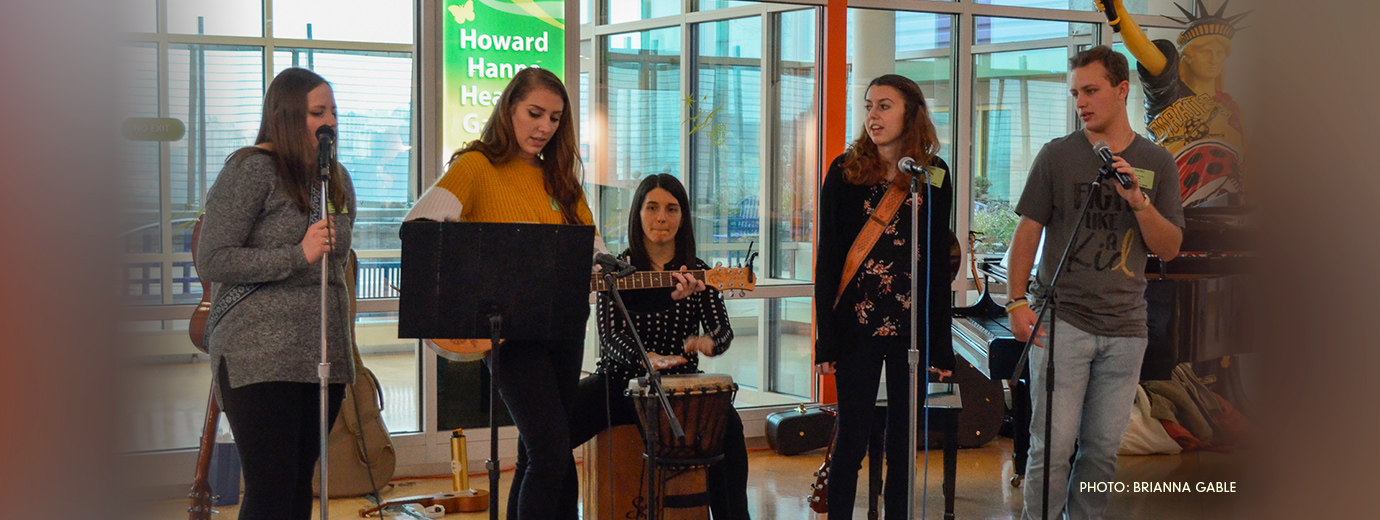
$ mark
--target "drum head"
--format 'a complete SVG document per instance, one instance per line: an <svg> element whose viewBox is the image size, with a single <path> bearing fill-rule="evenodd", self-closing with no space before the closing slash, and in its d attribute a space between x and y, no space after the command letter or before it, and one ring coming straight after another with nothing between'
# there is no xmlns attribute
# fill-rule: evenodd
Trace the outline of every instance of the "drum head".
<svg viewBox="0 0 1380 520"><path fill-rule="evenodd" d="M665 375L661 377L661 384L668 394L680 391L687 391L699 389L725 389L733 386L733 378L727 374L685 374L681 375ZM641 382L642 378L636 378L628 382L628 394L646 394Z"/></svg>

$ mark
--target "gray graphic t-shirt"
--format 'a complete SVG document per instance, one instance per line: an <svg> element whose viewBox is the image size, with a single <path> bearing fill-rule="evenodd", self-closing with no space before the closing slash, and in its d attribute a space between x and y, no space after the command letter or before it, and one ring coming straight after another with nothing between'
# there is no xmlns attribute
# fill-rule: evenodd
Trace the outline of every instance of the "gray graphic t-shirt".
<svg viewBox="0 0 1380 520"><path fill-rule="evenodd" d="M1101 185L1073 247L1058 289L1058 317L1083 330L1096 335L1124 337L1146 337L1145 269L1147 248L1130 205L1117 192L1111 179ZM1034 304L1042 304L1049 284L1100 167L1100 160L1081 129L1047 143L1036 157L1029 177L1016 208L1017 213L1042 224L1045 229L1045 243L1037 274L1028 291ZM1142 190L1159 212L1170 222L1182 228L1184 223L1177 167L1170 153L1138 134L1126 149L1117 153L1136 169Z"/></svg>

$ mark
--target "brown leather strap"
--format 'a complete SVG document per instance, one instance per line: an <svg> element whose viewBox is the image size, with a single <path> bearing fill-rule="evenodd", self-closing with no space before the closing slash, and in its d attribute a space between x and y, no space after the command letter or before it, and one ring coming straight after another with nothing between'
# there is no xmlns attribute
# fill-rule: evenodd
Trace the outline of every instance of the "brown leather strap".
<svg viewBox="0 0 1380 520"><path fill-rule="evenodd" d="M833 306L837 306L847 286L873 247L904 201L912 181L909 173L900 172L893 180L889 189L856 238L846 258L842 276ZM918 198L917 203L923 203L923 198Z"/></svg>

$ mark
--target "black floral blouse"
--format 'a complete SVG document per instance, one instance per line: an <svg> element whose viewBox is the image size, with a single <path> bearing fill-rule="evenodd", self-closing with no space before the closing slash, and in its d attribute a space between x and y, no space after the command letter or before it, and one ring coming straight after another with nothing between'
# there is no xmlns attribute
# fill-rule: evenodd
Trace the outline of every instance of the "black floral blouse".
<svg viewBox="0 0 1380 520"><path fill-rule="evenodd" d="M908 196L847 285L839 293L844 263L852 244L890 188L889 182L858 186L845 180L839 156L831 165L818 196L818 231L815 282L816 336L814 361L818 363L838 361L846 358L855 350L857 341L868 338L902 341L910 335L911 290L911 258L917 251L921 254L920 265L932 274L934 282L928 295L930 311L928 318L923 315L925 300L921 300L920 336L929 338L931 365L943 369L951 369L954 361L950 333L951 316L950 216L953 196L952 181L922 191L918 217L923 220L932 208L935 217L931 227L921 226L918 245L911 245L911 208ZM947 172L948 166L936 157L931 165ZM925 251L943 252L931 255Z"/></svg>

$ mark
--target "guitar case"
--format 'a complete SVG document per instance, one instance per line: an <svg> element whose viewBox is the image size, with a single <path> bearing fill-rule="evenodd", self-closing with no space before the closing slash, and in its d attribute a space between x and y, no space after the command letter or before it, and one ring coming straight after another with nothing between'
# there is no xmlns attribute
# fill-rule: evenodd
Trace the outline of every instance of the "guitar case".
<svg viewBox="0 0 1380 520"><path fill-rule="evenodd" d="M769 445L776 453L787 456L826 447L830 444L836 418L821 407L808 408L802 405L795 409L768 415L766 421L766 434Z"/></svg>

